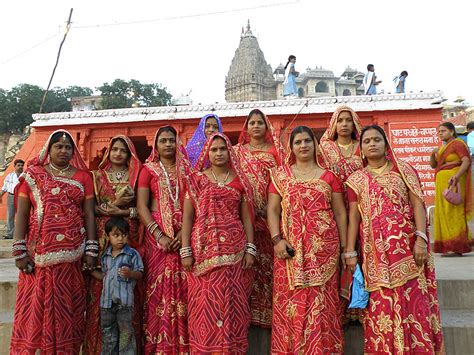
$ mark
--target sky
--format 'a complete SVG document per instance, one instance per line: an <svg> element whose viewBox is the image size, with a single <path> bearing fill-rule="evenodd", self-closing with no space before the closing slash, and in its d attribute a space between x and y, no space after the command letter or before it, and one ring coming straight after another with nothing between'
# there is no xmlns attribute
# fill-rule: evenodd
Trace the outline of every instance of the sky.
<svg viewBox="0 0 474 355"><path fill-rule="evenodd" d="M49 81L70 9L74 8L72 22L52 85L63 87L78 85L94 88L118 78L126 80L135 79L145 83L159 82L175 96L189 93L194 103L225 102L225 79L235 52L239 44L242 27L250 20L252 31L257 37L266 59L273 69L291 54L297 56L296 69L301 72L319 66L333 71L336 76L340 75L348 65L364 72L368 63L373 63L378 78L383 83L378 87L386 92L393 92L392 78L405 69L409 74L406 83L407 91L443 91L449 100L461 96L474 105L474 76L472 55L473 39L472 17L474 5L469 1L451 0L346 1L284 0L241 0L237 1L191 0L158 1L86 0L75 1L65 0L0 1L0 30L2 41L0 53L0 88L7 89L21 83L35 84L45 88Z"/></svg>

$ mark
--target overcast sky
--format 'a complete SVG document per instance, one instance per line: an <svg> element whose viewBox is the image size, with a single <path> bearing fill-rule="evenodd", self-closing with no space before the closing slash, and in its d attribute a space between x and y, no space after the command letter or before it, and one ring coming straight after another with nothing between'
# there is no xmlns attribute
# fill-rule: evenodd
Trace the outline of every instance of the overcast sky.
<svg viewBox="0 0 474 355"><path fill-rule="evenodd" d="M191 97L195 103L224 102L225 78L240 40L241 28L246 25L248 18L268 63L274 68L285 61L290 53L297 56L296 69L302 72L309 67L321 66L340 75L348 65L365 72L367 63L374 63L378 78L383 81L380 88L392 92L392 78L403 70L408 70L407 91L422 91L442 90L450 100L461 95L474 105L474 82L472 49L474 45L473 8L470 1L453 0L445 1L406 0L388 1L245 0L233 1L192 0L156 1L88 0L72 1L2 0L0 4L0 30L2 41L0 53L0 88L8 89L20 83L29 83L46 87L55 61L69 9L73 7L73 25L66 41L52 86L80 85L94 88L117 78L162 83L175 97L192 90Z"/></svg>

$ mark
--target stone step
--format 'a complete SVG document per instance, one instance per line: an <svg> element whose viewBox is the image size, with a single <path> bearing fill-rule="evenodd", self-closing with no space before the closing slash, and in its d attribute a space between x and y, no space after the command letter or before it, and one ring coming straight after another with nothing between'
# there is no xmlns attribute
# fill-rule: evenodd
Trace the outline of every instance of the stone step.
<svg viewBox="0 0 474 355"><path fill-rule="evenodd" d="M9 346L12 332L13 320L13 310L9 311L0 311L0 344L3 346L0 346L0 355L5 355L9 354Z"/></svg>
<svg viewBox="0 0 474 355"><path fill-rule="evenodd" d="M0 259L11 258L12 258L12 250L11 246L9 247L1 247L0 245Z"/></svg>

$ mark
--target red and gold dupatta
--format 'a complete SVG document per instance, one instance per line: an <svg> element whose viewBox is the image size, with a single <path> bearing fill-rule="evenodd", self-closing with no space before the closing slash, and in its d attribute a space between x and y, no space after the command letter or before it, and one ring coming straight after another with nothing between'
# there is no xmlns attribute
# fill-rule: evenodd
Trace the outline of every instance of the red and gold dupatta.
<svg viewBox="0 0 474 355"><path fill-rule="evenodd" d="M354 110L348 106L342 105L337 108L333 114L330 121L329 126L323 135L320 141L320 149L323 160L322 165L339 175L342 181L345 182L350 175L363 167L360 157L360 147L357 145L355 153L356 156L349 159L344 158L336 142L337 137L336 126L340 113L345 111L351 114L354 124L354 133L358 142L360 138L361 128L360 118Z"/></svg>
<svg viewBox="0 0 474 355"><path fill-rule="evenodd" d="M156 146L159 129L169 125L159 127L155 135L152 151L146 162L143 166L149 172L152 177L152 183L156 186L150 186L150 191L156 191L157 212L154 212L155 219L161 229L168 237L173 238L175 235L175 230L180 230L182 221L182 208L184 200L185 190L185 186L184 177L188 176L193 171L184 146L178 135L176 138L176 181L179 191L179 209L175 208L172 197L169 193L168 188L168 183L164 172L160 165L159 154Z"/></svg>

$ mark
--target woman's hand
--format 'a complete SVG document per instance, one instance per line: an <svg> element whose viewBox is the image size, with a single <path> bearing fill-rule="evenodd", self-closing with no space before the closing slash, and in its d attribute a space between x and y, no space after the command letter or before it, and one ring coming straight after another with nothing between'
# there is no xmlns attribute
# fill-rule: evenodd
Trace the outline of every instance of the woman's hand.
<svg viewBox="0 0 474 355"><path fill-rule="evenodd" d="M286 240L282 239L274 246L274 251L276 256L281 259L288 259L292 257L287 253L287 248L289 249L293 249L292 247Z"/></svg>
<svg viewBox="0 0 474 355"><path fill-rule="evenodd" d="M179 237L177 235L174 239L170 239L170 241L168 245L168 251L173 252L175 252L179 250L181 246L181 241Z"/></svg>
<svg viewBox="0 0 474 355"><path fill-rule="evenodd" d="M83 265L83 270L89 271L93 271L95 270L96 262L96 258L88 255L87 254L84 258Z"/></svg>
<svg viewBox="0 0 474 355"><path fill-rule="evenodd" d="M130 188L126 188L121 190L119 194L117 195L115 200L112 205L119 206L126 206L130 204L135 199L135 195L132 189Z"/></svg>
<svg viewBox="0 0 474 355"><path fill-rule="evenodd" d="M448 184L450 187L454 186L458 186L457 185L459 181L459 177L457 175L453 175L449 180Z"/></svg>
<svg viewBox="0 0 474 355"><path fill-rule="evenodd" d="M26 274L30 274L33 273L34 269L34 264L29 255L28 255L23 258L15 261L15 264L18 269L22 272Z"/></svg>
<svg viewBox="0 0 474 355"><path fill-rule="evenodd" d="M349 258L345 258L345 267L348 267L352 273L354 273L358 262L358 258L356 257L351 257Z"/></svg>
<svg viewBox="0 0 474 355"><path fill-rule="evenodd" d="M244 256L242 263L242 268L245 269L249 269L254 265L256 258L252 255L248 253L245 253Z"/></svg>
<svg viewBox="0 0 474 355"><path fill-rule="evenodd" d="M181 262L183 267L185 271L192 271L193 263L194 265L194 260L192 256L187 257L183 258L182 257Z"/></svg>
<svg viewBox="0 0 474 355"><path fill-rule="evenodd" d="M426 262L428 257L426 242L421 238L419 236L415 242L413 250L413 255L416 265L419 267L423 266Z"/></svg>
<svg viewBox="0 0 474 355"><path fill-rule="evenodd" d="M433 155L434 155L438 154L439 148L440 147L437 147L433 149L431 153Z"/></svg>

